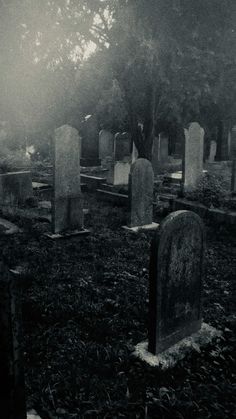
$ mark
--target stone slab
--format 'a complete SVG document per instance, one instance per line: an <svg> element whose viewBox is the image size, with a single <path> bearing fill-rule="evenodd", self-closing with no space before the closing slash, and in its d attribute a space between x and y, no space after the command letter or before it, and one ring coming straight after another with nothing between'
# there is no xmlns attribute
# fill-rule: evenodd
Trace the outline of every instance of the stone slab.
<svg viewBox="0 0 236 419"><path fill-rule="evenodd" d="M50 185L46 183L36 182L33 181L32 184L33 190L38 190L47 189L51 186Z"/></svg>
<svg viewBox="0 0 236 419"><path fill-rule="evenodd" d="M177 343L161 353L155 355L148 351L148 341L142 342L136 345L133 355L146 363L150 366L159 368L162 370L166 370L175 366L179 361L184 359L189 353L196 351L200 353L202 348L210 344L213 340L222 335L222 332L207 324L203 322L201 329L197 332L188 337L181 340Z"/></svg>
<svg viewBox="0 0 236 419"><path fill-rule="evenodd" d="M156 230L159 226L159 224L153 222L153 223L146 225L131 227L126 226L122 226L122 228L132 233L137 233L145 231L150 231Z"/></svg>
<svg viewBox="0 0 236 419"><path fill-rule="evenodd" d="M112 192L105 190L97 189L96 191L98 195L98 197L114 203L121 206L128 206L128 195L121 194Z"/></svg>
<svg viewBox="0 0 236 419"><path fill-rule="evenodd" d="M41 419L41 418L37 413L35 410L29 410L31 411L27 412L27 419Z"/></svg>
<svg viewBox="0 0 236 419"><path fill-rule="evenodd" d="M64 233L45 233L44 235L49 238L53 240L63 239L72 237L77 236L83 236L88 235L90 234L90 230L85 229L83 230L75 230L70 232L68 231Z"/></svg>
<svg viewBox="0 0 236 419"><path fill-rule="evenodd" d="M16 234L22 232L22 230L16 225L12 223L5 219L1 218L0 219L0 235L11 235Z"/></svg>

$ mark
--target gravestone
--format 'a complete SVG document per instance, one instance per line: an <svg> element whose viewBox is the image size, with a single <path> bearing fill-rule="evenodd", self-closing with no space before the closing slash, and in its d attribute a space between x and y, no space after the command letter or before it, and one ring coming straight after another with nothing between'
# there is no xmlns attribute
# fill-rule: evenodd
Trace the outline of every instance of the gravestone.
<svg viewBox="0 0 236 419"><path fill-rule="evenodd" d="M168 136L164 133L160 133L159 136L159 161L162 163L164 163L168 161L169 149L168 151L169 145L169 140Z"/></svg>
<svg viewBox="0 0 236 419"><path fill-rule="evenodd" d="M159 154L160 153L159 146L160 146L159 141L159 135L158 137L154 137L153 141L152 154L152 165L154 173L154 175L157 175L160 167Z"/></svg>
<svg viewBox="0 0 236 419"><path fill-rule="evenodd" d="M113 158L114 152L114 135L110 132L104 129L99 132L99 159L101 159L102 164L106 163L107 159L112 158Z"/></svg>
<svg viewBox="0 0 236 419"><path fill-rule="evenodd" d="M109 171L107 177L107 182L115 186L120 185L128 185L128 181L129 177L131 162L132 155L131 154L131 139L129 133L123 132L125 133L116 133L114 140L114 153L113 157L108 164L109 166Z"/></svg>
<svg viewBox="0 0 236 419"><path fill-rule="evenodd" d="M113 162L113 160L110 164L109 171L107 177L107 183L115 186L122 185L128 185L130 169L130 164L129 162L121 161Z"/></svg>
<svg viewBox="0 0 236 419"><path fill-rule="evenodd" d="M99 128L98 124L97 119L94 115L88 115L83 123L82 132L83 133L82 140L82 144L81 148L82 154L82 161L86 166L86 161L90 166L90 160L94 165L98 164L99 160Z"/></svg>
<svg viewBox="0 0 236 419"><path fill-rule="evenodd" d="M80 183L80 139L77 130L67 125L65 125L55 130L54 143L54 187L52 207L52 225L53 233L57 233L75 230L83 230L83 214L82 199Z"/></svg>
<svg viewBox="0 0 236 419"><path fill-rule="evenodd" d="M236 158L235 158L232 163L232 167L231 182L231 192L234 196L236 193Z"/></svg>
<svg viewBox="0 0 236 419"><path fill-rule="evenodd" d="M125 132L123 133L118 133L115 135L114 150L114 160L117 161L130 161L131 157L131 139L129 134Z"/></svg>
<svg viewBox="0 0 236 419"><path fill-rule="evenodd" d="M205 245L204 228L200 217L196 214L189 211L178 211L168 215L161 224L152 243L150 265L150 293L149 306L150 316L149 339L149 352L156 355L164 351L182 339L200 330L202 322L202 303L201 299L203 270L204 249Z"/></svg>
<svg viewBox="0 0 236 419"><path fill-rule="evenodd" d="M231 134L231 142L230 153L230 157L232 160L236 160L236 126L233 126Z"/></svg>
<svg viewBox="0 0 236 419"><path fill-rule="evenodd" d="M194 190L197 186L199 180L202 175L203 169L203 152L204 146L203 142L204 138L204 131L198 123L194 122L190 124L189 129L185 129L185 146L183 164L183 184L184 192L189 192Z"/></svg>
<svg viewBox="0 0 236 419"><path fill-rule="evenodd" d="M1 418L12 419L26 419L25 387L24 382L22 343L22 330L21 307L21 300L20 279L6 268L1 265L0 268L1 273L0 286L0 367L1 392L0 393L0 400Z"/></svg>
<svg viewBox="0 0 236 419"><path fill-rule="evenodd" d="M17 172L11 172L0 174L0 205L5 205L16 206L20 205L25 204L28 198L33 198L33 191L31 173L28 171L19 171Z"/></svg>
<svg viewBox="0 0 236 419"><path fill-rule="evenodd" d="M216 141L212 140L210 143L210 151L209 155L208 162L211 163L215 161L216 153L217 145Z"/></svg>
<svg viewBox="0 0 236 419"><path fill-rule="evenodd" d="M154 179L154 175L151 163L147 159L141 158L135 161L131 166L131 169L129 179L129 205L130 209L129 214L129 218L128 227L134 227L139 226L148 225L152 224L153 214L153 197Z"/></svg>

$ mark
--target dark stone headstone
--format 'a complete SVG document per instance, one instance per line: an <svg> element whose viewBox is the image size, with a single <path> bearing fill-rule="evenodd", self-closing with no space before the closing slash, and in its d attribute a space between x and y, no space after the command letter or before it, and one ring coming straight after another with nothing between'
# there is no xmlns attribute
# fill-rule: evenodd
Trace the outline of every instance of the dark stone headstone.
<svg viewBox="0 0 236 419"><path fill-rule="evenodd" d="M91 115L92 116L88 116L83 124L82 130L83 134L82 143L82 157L83 159L87 159L94 160L95 161L99 159L99 128L97 120L95 116Z"/></svg>
<svg viewBox="0 0 236 419"><path fill-rule="evenodd" d="M67 125L65 125L55 130L54 149L54 187L52 207L52 223L53 233L58 233L76 229L81 230L83 227L83 216L82 197L80 183L80 139L77 130Z"/></svg>
<svg viewBox="0 0 236 419"><path fill-rule="evenodd" d="M215 161L216 153L217 145L216 141L212 140L210 143L210 149L208 161L211 163Z"/></svg>
<svg viewBox="0 0 236 419"><path fill-rule="evenodd" d="M110 132L104 129L99 132L99 158L101 159L102 163L105 163L107 158L113 158L114 152L114 135Z"/></svg>
<svg viewBox="0 0 236 419"><path fill-rule="evenodd" d="M114 160L117 161L123 161L124 159L129 160L131 160L131 151L132 153L131 146L131 138L129 134L125 132L123 133L118 133L115 135L114 152Z"/></svg>
<svg viewBox="0 0 236 419"><path fill-rule="evenodd" d="M236 160L236 126L233 126L231 133L231 140L230 155L231 159Z"/></svg>
<svg viewBox="0 0 236 419"><path fill-rule="evenodd" d="M150 265L150 316L149 339L149 351L156 355L167 349L182 339L200 330L202 319L202 304L201 300L204 252L205 242L204 231L204 227L200 218L198 215L189 211L176 211L168 216L161 224L152 243Z"/></svg>
<svg viewBox="0 0 236 419"><path fill-rule="evenodd" d="M18 172L11 172L3 174L0 174L0 205L5 205L16 206L24 204L27 200L29 198L33 196L32 180L30 171L20 171Z"/></svg>
<svg viewBox="0 0 236 419"><path fill-rule="evenodd" d="M131 170L129 178L129 201L130 209L128 226L133 227L147 225L152 224L153 214L153 197L154 179L154 175L151 163L147 159L141 158L135 161L131 166Z"/></svg>
<svg viewBox="0 0 236 419"><path fill-rule="evenodd" d="M0 269L1 276L0 283L0 367L0 379L1 383L0 400L0 404L1 418L8 419L26 419L25 387L24 382L23 360L22 347L22 329L21 306L21 293L19 281L16 275L8 271L5 267L1 266Z"/></svg>
<svg viewBox="0 0 236 419"><path fill-rule="evenodd" d="M232 163L232 167L231 182L231 193L234 194L236 193L236 158L235 158Z"/></svg>

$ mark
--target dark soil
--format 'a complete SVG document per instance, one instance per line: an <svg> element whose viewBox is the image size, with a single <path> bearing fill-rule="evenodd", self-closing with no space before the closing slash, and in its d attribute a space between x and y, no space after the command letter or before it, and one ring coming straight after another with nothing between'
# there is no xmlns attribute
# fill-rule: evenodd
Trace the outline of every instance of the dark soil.
<svg viewBox="0 0 236 419"><path fill-rule="evenodd" d="M10 267L24 266L23 315L26 387L28 408L36 408L43 418L192 418L236 418L235 403L235 334L236 328L235 301L236 243L233 232L219 226L207 226L206 274L204 284L204 321L223 331L223 337L200 352L197 350L173 369L163 372L147 366L132 356L134 345L147 338L148 300L148 270L151 234L132 235L120 228L126 221L125 210L108 204L97 202L95 196L86 195L86 206L91 210L85 221L91 232L89 237L52 241L43 236L43 231L49 228L48 224L23 222L24 233L18 235L0 239L4 251L2 256Z"/></svg>

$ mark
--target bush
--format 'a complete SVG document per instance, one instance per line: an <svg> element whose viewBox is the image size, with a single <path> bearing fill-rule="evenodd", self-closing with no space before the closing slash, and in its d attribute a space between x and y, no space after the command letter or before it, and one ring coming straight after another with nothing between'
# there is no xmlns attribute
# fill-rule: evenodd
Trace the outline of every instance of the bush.
<svg viewBox="0 0 236 419"><path fill-rule="evenodd" d="M4 147L0 149L0 173L2 173L11 172L23 167L24 168L29 168L30 166L30 161L27 157L24 150L9 150L8 148Z"/></svg>
<svg viewBox="0 0 236 419"><path fill-rule="evenodd" d="M218 207L223 205L228 192L223 188L223 179L221 176L217 176L212 174L206 173L201 178L198 183L197 187L195 191L186 193L185 196L188 200L197 201L203 204L208 207Z"/></svg>

